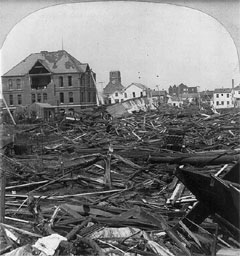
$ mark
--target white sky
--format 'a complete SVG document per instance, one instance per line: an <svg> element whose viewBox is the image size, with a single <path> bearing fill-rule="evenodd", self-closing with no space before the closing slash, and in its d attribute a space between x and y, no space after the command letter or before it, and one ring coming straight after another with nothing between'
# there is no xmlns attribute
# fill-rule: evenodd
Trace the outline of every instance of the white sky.
<svg viewBox="0 0 240 256"><path fill-rule="evenodd" d="M121 70L122 84L126 86L133 82L140 82L151 88L156 88L157 83L163 89L167 89L170 85L184 83L190 86L200 86L201 90L225 87L231 87L231 79L235 78L235 84L240 83L239 65L237 55L237 51L232 39L223 26L212 18L198 11L187 8L164 4L137 2L115 2L94 2L60 5L40 10L28 16L16 25L9 34L1 50L1 75L32 53L44 50L53 51L62 50L62 37L64 42L64 49L82 62L87 62L97 75L97 83L102 82L104 87L109 81L109 70Z"/></svg>

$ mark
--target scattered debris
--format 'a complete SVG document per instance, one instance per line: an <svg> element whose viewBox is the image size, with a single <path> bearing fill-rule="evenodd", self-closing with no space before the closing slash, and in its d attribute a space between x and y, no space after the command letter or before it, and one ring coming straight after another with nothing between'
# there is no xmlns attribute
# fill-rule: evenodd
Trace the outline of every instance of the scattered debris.
<svg viewBox="0 0 240 256"><path fill-rule="evenodd" d="M81 113L75 118L48 123L28 124L15 127L5 126L7 133L12 129L14 134L14 139L4 145L2 156L2 168L6 177L5 212L5 222L0 224L1 232L0 242L5 246L0 251L0 255L83 255L215 255L223 255L223 251L239 252L239 197L240 193L239 170L239 158L240 112L233 112L226 114L200 113L196 110L177 110L164 106L156 111L151 110L122 115L118 118L113 118L110 114L116 115L116 107L110 110L98 109Z"/></svg>

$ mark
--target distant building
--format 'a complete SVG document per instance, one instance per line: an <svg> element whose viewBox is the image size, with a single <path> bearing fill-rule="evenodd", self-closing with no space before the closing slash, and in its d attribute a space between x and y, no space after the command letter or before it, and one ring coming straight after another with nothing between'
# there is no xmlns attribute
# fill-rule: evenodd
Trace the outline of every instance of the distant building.
<svg viewBox="0 0 240 256"><path fill-rule="evenodd" d="M42 103L47 103L58 111L65 112L72 112L77 111L83 108L96 105L96 88L95 84L96 76L91 70L88 64L80 62L64 50L53 52L43 51L39 53L33 53L23 60L2 76L3 95L12 113L19 106L29 106L35 102Z"/></svg>
<svg viewBox="0 0 240 256"><path fill-rule="evenodd" d="M183 100L175 96L170 96L168 100L168 104L174 107L182 107L183 105Z"/></svg>
<svg viewBox="0 0 240 256"><path fill-rule="evenodd" d="M235 107L240 107L240 85L236 86L233 90L233 102Z"/></svg>
<svg viewBox="0 0 240 256"><path fill-rule="evenodd" d="M233 90L230 88L222 88L220 89L215 89L213 95L213 104L214 108L219 109L229 108L233 108L234 106L234 104L232 94Z"/></svg>
<svg viewBox="0 0 240 256"><path fill-rule="evenodd" d="M103 90L103 96L105 105L106 104L111 104L118 103L122 101L123 101L123 91L125 88L121 83L121 75L120 71L111 71L109 75L109 82Z"/></svg>
<svg viewBox="0 0 240 256"><path fill-rule="evenodd" d="M186 85L182 83L177 86L175 84L174 86L170 86L168 90L169 94L169 95L173 96L177 96L178 97L182 95L183 94L187 94L187 93L191 94L194 93L198 93L198 87L189 87Z"/></svg>
<svg viewBox="0 0 240 256"><path fill-rule="evenodd" d="M151 90L151 93L150 93L152 97L153 103L154 104L165 103L169 102L168 101L167 91L163 90Z"/></svg>
<svg viewBox="0 0 240 256"><path fill-rule="evenodd" d="M124 100L136 98L147 96L149 88L146 86L140 83L133 83L129 85L125 88L125 89L123 93L124 93Z"/></svg>

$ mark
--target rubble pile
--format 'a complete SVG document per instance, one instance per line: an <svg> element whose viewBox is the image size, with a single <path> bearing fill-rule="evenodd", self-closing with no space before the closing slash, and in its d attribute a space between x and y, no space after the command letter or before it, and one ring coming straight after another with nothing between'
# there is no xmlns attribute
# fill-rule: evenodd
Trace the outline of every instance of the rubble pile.
<svg viewBox="0 0 240 256"><path fill-rule="evenodd" d="M202 114L197 111L152 111L135 113L117 118L113 118L103 110L86 112L79 118L62 120L57 122L33 124L17 130L13 142L4 147L5 152L2 156L4 172L6 176L5 211L5 223L1 223L2 235L1 239L5 244L0 253L10 255L25 255L121 255L214 255L227 247L234 251L239 248L239 222L231 219L239 209L234 200L239 200L239 158L240 112L233 112L226 114ZM221 208L233 207L231 216ZM218 201L218 191L222 200Z"/></svg>

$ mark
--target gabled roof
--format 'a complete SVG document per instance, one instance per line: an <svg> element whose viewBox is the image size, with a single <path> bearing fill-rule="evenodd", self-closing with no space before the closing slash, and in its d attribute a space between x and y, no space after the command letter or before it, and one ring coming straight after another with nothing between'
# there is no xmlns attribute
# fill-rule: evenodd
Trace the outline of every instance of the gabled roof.
<svg viewBox="0 0 240 256"><path fill-rule="evenodd" d="M135 86L143 90L149 89L148 88L148 87L140 83L133 83L129 85L125 88L125 90L132 86Z"/></svg>
<svg viewBox="0 0 240 256"><path fill-rule="evenodd" d="M119 82L116 81L115 83L109 82L103 90L103 94L105 95L109 94L113 94L115 92L119 91L119 92L123 91L125 87Z"/></svg>
<svg viewBox="0 0 240 256"><path fill-rule="evenodd" d="M219 89L215 89L214 92L215 93L231 93L232 89L230 88L217 88Z"/></svg>
<svg viewBox="0 0 240 256"><path fill-rule="evenodd" d="M235 87L234 86L234 90L240 90L240 85L239 85Z"/></svg>
<svg viewBox="0 0 240 256"><path fill-rule="evenodd" d="M43 51L39 53L34 53L29 55L29 56L19 63L6 73L2 76L23 76L27 74L37 61L40 61L44 66L47 69L52 73L82 73L86 71L88 64L84 64L80 62L79 61L64 50L60 50L60 51L51 52Z"/></svg>

